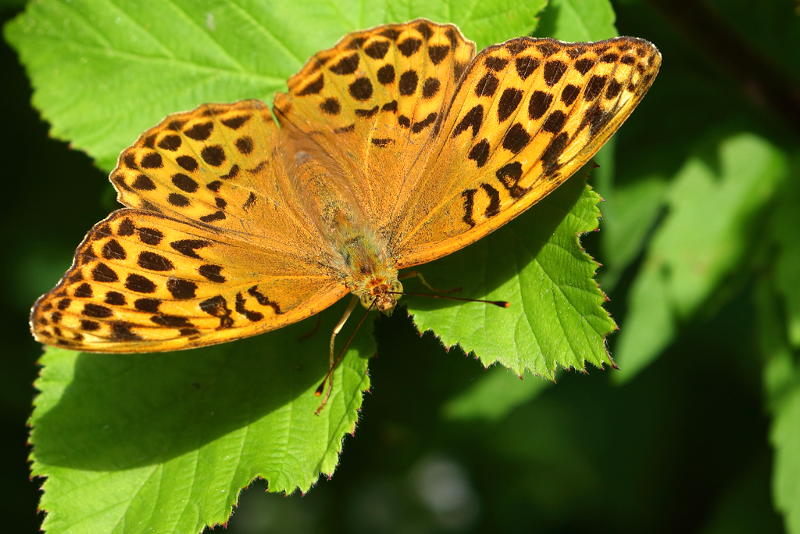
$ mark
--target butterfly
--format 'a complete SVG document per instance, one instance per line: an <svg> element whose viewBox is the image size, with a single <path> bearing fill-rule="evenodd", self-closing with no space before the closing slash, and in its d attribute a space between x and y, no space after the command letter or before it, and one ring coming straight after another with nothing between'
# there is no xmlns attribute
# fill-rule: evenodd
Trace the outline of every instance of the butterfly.
<svg viewBox="0 0 800 534"><path fill-rule="evenodd" d="M336 46L316 54L288 82L288 92L276 95L272 110L259 100L203 105L191 111L171 114L122 152L110 178L123 206L91 229L76 250L74 262L55 288L37 300L30 315L33 334L42 343L86 352L125 353L171 351L226 342L277 329L321 312L351 292L364 307L390 313L403 293L400 271L454 253L510 221L561 185L596 153L642 100L659 69L661 58L656 46L639 38L622 37L591 43L567 43L551 39L520 37L486 48L478 54L456 26L420 19L347 34Z"/></svg>

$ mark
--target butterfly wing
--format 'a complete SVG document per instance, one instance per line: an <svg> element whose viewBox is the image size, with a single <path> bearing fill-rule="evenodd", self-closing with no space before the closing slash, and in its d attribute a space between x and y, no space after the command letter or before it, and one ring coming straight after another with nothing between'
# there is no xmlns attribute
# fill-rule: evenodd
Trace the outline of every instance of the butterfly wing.
<svg viewBox="0 0 800 534"><path fill-rule="evenodd" d="M149 352L181 349L218 343L275 329L320 312L347 293L339 274L322 266L332 264L329 249L313 226L313 217L305 212L282 163L278 162L278 130L267 108L259 101L245 101L233 104L201 106L193 111L171 115L139 138L134 145L121 154L118 166L110 176L123 204L133 209L119 210L93 228L76 251L74 263L57 286L35 303L30 323L36 338L45 343L84 351L107 352Z"/></svg>
<svg viewBox="0 0 800 534"><path fill-rule="evenodd" d="M337 189L351 191L349 196L367 216L374 228L379 228L390 216L391 209L408 188L405 179L425 166L420 164L438 133L444 110L453 97L460 77L474 54L474 44L463 37L457 27L448 24L442 25L421 19L402 24L392 24L349 34L334 47L314 55L301 70L288 81L289 93L276 95L274 109L286 135L292 137L294 146L318 158L333 159L325 165L334 171L328 179L341 181Z"/></svg>
<svg viewBox="0 0 800 534"><path fill-rule="evenodd" d="M481 52L468 67L442 125L438 145L392 226L394 230L391 246L399 260L397 267L403 268L430 261L453 252L479 239L515 217L555 189L590 159L633 111L649 88L660 66L660 53L651 43L640 39L623 37L592 43L565 43L549 39L535 39L524 37L490 47Z"/></svg>
<svg viewBox="0 0 800 534"><path fill-rule="evenodd" d="M219 343L253 335L281 327L317 313L340 299L348 291L325 271L311 268L302 258L255 247L222 231L190 224L158 213L134 209L120 209L96 225L77 249L74 263L56 287L35 303L31 318L32 329L37 341L70 349L92 352L150 352L182 349Z"/></svg>
<svg viewBox="0 0 800 534"><path fill-rule="evenodd" d="M454 27L420 20L351 34L332 49L316 55L289 83L289 94L276 96L275 111L284 126L278 130L265 106L256 101L206 106L170 117L144 134L122 156L111 178L126 209L117 211L92 229L76 252L75 262L57 287L37 301L32 314L32 330L39 341L75 349L102 352L148 352L208 345L268 331L315 314L347 293L342 273L332 268L339 261L320 231L316 204L302 197L305 184L314 184L335 203L337 190L367 217L367 222L388 240L399 269L445 256L491 232L552 191L586 162L630 114L651 84L661 62L657 49L645 41L629 38L569 44L547 39L520 38L485 50L471 62L474 48ZM327 172L303 171L301 178L292 175L296 160L317 156Z"/></svg>

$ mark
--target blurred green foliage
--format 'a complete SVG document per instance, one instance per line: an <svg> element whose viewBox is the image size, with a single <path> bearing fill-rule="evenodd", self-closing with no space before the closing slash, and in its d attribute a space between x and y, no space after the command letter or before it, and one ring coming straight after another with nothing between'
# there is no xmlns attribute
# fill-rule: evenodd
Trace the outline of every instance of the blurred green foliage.
<svg viewBox="0 0 800 534"><path fill-rule="evenodd" d="M649 95L615 138L614 150L600 155L601 168L590 181L605 199L603 229L583 241L602 264L601 283L611 298L610 309L623 330L609 341L620 372L561 373L556 385L517 378L496 366L488 371L456 349L446 354L434 336L419 336L403 312L376 322L378 357L369 362L372 391L364 400L355 437L347 440L334 477L320 480L310 494L287 497L264 493L260 482L245 491L226 532L463 532L487 530L553 532L674 532L735 533L800 531L800 267L798 159L800 22L790 3L777 0L756 7L743 0L709 0L686 3L628 0L614 3L618 33L648 38L661 48L665 64ZM61 275L85 230L115 206L109 183L88 158L47 136L48 127L27 102L31 95L25 73L7 45L1 55L7 75L1 104L9 126L3 131L8 194L3 215L5 238L2 334L7 346L0 406L5 439L0 508L9 532L36 532L37 483L28 481L25 443L39 347L28 337L27 307ZM121 412L139 425L133 444L153 444L181 423L162 416L150 426L146 407L93 404L102 392L88 390L75 397L40 397L37 402L86 413L85 429L49 427L85 459L83 467L101 476L111 466L97 464L118 455L114 468L131 469L153 461L140 446L126 452L123 434L91 435L99 423ZM115 107L113 84L103 88L103 99L81 129L55 125L51 133L84 148L96 141L107 148L94 156L101 167L113 164L117 149L154 121L134 118L188 107L159 98L157 111ZM537 33L575 40L604 37L615 17L607 3L552 0L542 13ZM304 59L274 62L252 53L253 70L269 74L269 79L246 76L234 90L270 92ZM172 447L211 437L196 435L251 417L252 408L225 406L210 419L218 423L171 438ZM463 13L469 3L430 3L442 19ZM110 363L80 355L82 372L107 373ZM344 32L371 24L363 15L346 10ZM264 362L237 394L257 393ZM56 353L49 353L48 374L72 367ZM303 45L302 24L286 24L286 38ZM386 3L390 16L402 18L413 2ZM67 76L80 65L48 64L52 76ZM21 1L0 5L5 21L17 14ZM63 98L56 86L33 101L45 110L47 97ZM91 20L81 29L117 24L111 9L107 20ZM181 46L212 47L201 32ZM126 33L117 37L138 51L143 39ZM141 400L158 404L168 393L141 392ZM558 34L568 20L583 21L572 35ZM186 352L187 376L203 372ZM176 69L174 80L162 80L166 89L185 77ZM130 132L114 129L115 123L134 124ZM134 371L152 373L152 359ZM344 31L331 25L330 42ZM206 369L220 364L200 355ZM108 388L126 389L112 376ZM46 4L71 10L68 1ZM114 454L96 457L97 446Z"/></svg>

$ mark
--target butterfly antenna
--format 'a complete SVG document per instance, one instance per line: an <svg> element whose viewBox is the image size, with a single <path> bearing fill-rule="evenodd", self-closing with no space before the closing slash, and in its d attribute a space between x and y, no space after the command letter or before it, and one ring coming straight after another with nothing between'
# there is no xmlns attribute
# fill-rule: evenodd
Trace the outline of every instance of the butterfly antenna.
<svg viewBox="0 0 800 534"><path fill-rule="evenodd" d="M347 351L350 347L356 335L364 323L369 313L374 307L377 297L372 302L360 319L355 328L335 358L333 357L334 351L334 341L336 336L352 312L358 299L353 299L332 333L330 344L330 353L329 368L323 380L315 391L315 396L321 396L324 390L325 395L319 406L315 411L315 415L319 415L326 405L332 393L334 372L343 359Z"/></svg>
<svg viewBox="0 0 800 534"><path fill-rule="evenodd" d="M497 301L451 296L448 294L461 291L460 287L447 290L438 289L430 284L420 271L407 271L401 274L400 278L404 279L417 278L426 288L430 290L430 293L412 292L405 291L401 292L392 292L390 293L412 296L420 296L448 300L483 303L493 305L504 308L510 308L510 303L506 301Z"/></svg>
<svg viewBox="0 0 800 534"><path fill-rule="evenodd" d="M393 294L397 294L409 296L418 296L446 300L481 303L493 305L503 308L510 308L510 302L501 300L492 300L478 299L463 297L458 297L450 295L445 295L434 293L412 292L407 292L392 292Z"/></svg>

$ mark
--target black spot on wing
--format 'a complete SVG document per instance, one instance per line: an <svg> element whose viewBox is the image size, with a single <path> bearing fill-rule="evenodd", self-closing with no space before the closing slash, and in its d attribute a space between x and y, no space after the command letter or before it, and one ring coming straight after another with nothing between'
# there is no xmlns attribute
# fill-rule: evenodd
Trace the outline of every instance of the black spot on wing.
<svg viewBox="0 0 800 534"><path fill-rule="evenodd" d="M174 298L182 300L190 299L195 297L195 293L197 289L197 284L191 281L181 279L171 278L167 282L167 288Z"/></svg>
<svg viewBox="0 0 800 534"><path fill-rule="evenodd" d="M249 321L254 322L260 321L264 318L263 314L259 312L247 309L245 305L246 299L240 292L236 294L235 308L237 312L245 316Z"/></svg>
<svg viewBox="0 0 800 534"><path fill-rule="evenodd" d="M472 134L473 138L477 134L481 127L483 119L483 106L479 104L472 108L465 114L460 122L455 126L452 137L455 137L466 130L472 127Z"/></svg>
<svg viewBox="0 0 800 534"><path fill-rule="evenodd" d="M258 291L258 286L253 286L248 289L248 294L254 297L260 305L265 306L270 306L274 310L276 314L282 314L283 312L280 307L278 303L270 299L265 295Z"/></svg>
<svg viewBox="0 0 800 534"><path fill-rule="evenodd" d="M461 192L463 200L464 215L461 219L469 226L473 228L476 224L473 217L474 201L475 194L477 193L477 189L468 189Z"/></svg>
<svg viewBox="0 0 800 534"><path fill-rule="evenodd" d="M227 305L227 300L219 295L205 300L199 303L200 309L204 312L215 317L219 318L219 324L218 329L228 328L232 326L233 322L231 316L232 310L229 309Z"/></svg>
<svg viewBox="0 0 800 534"><path fill-rule="evenodd" d="M369 79L365 77L361 77L353 81L349 86L349 91L351 96L357 100L362 101L368 100L372 96L373 90L372 85Z"/></svg>
<svg viewBox="0 0 800 534"><path fill-rule="evenodd" d="M520 152L531 140L531 136L520 123L515 123L506 133L502 144L504 148L516 154Z"/></svg>
<svg viewBox="0 0 800 534"><path fill-rule="evenodd" d="M408 38L397 44L397 47L401 54L407 57L409 57L417 52L421 45L422 41L418 39L414 38Z"/></svg>
<svg viewBox="0 0 800 534"><path fill-rule="evenodd" d="M398 88L399 87L400 94L406 96L414 94L416 90L418 82L418 74L414 69L405 71L400 77L399 82Z"/></svg>
<svg viewBox="0 0 800 534"><path fill-rule="evenodd" d="M359 54L356 52L343 58L337 63L329 68L334 73L341 75L346 75L351 74L357 70L359 65Z"/></svg>
<svg viewBox="0 0 800 534"><path fill-rule="evenodd" d="M490 145L487 139L484 138L475 145L473 146L468 155L468 158L475 161L478 168L482 167L486 162L489 156L490 152Z"/></svg>
<svg viewBox="0 0 800 534"><path fill-rule="evenodd" d="M489 198L489 203L486 208L484 214L486 218L494 216L498 214L500 210L500 199L499 192L495 188L488 184L482 182L481 187L486 193Z"/></svg>
<svg viewBox="0 0 800 534"><path fill-rule="evenodd" d="M520 56L515 59L515 68L520 78L524 80L534 72L536 68L540 65L540 61L536 58L529 56Z"/></svg>
<svg viewBox="0 0 800 534"><path fill-rule="evenodd" d="M322 75L319 75L314 81L310 83L297 93L299 97L300 96L314 95L320 93L324 86L324 79Z"/></svg>
<svg viewBox="0 0 800 534"><path fill-rule="evenodd" d="M378 69L377 74L377 78L380 83L385 85L393 82L395 78L395 70L392 64L387 64Z"/></svg>
<svg viewBox="0 0 800 534"><path fill-rule="evenodd" d="M514 161L505 165L496 171L496 176L500 182L513 198L517 198L523 195L526 190L518 185L518 183L522 176L522 163Z"/></svg>
<svg viewBox="0 0 800 534"><path fill-rule="evenodd" d="M221 275L222 266L218 265L208 264L203 264L198 269L199 274L211 281L218 283L224 283L227 279Z"/></svg>
<svg viewBox="0 0 800 534"><path fill-rule="evenodd" d="M129 274L126 279L125 287L130 290L141 293L152 293L156 290L156 284L149 279L141 275L135 274Z"/></svg>
<svg viewBox="0 0 800 534"><path fill-rule="evenodd" d="M537 90L533 93L529 102L529 117L534 120L542 117L552 103L553 98L552 94Z"/></svg>
<svg viewBox="0 0 800 534"><path fill-rule="evenodd" d="M503 92L499 100L497 111L498 115L498 121L502 122L510 117L514 112L521 101L524 93L521 90L513 88L506 88Z"/></svg>
<svg viewBox="0 0 800 534"><path fill-rule="evenodd" d="M487 72L477 83L474 90L476 95L480 97L485 96L492 97L499 84L498 78L492 72Z"/></svg>
<svg viewBox="0 0 800 534"><path fill-rule="evenodd" d="M371 43L365 49L364 47L364 52L370 57L374 59L381 59L385 56L389 49L389 42L385 41L376 40Z"/></svg>
<svg viewBox="0 0 800 534"><path fill-rule="evenodd" d="M566 70L566 64L558 60L554 60L550 61L547 61L544 66L544 79L548 86L553 86L558 82Z"/></svg>
<svg viewBox="0 0 800 534"><path fill-rule="evenodd" d="M446 45L435 45L428 48L428 54L433 64L436 65L438 64L446 58L450 50L450 47Z"/></svg>
<svg viewBox="0 0 800 534"><path fill-rule="evenodd" d="M179 240L170 243L170 246L175 250L188 257L199 259L202 259L196 252L197 249L203 248L211 245L211 242L198 239L188 239L184 240Z"/></svg>

